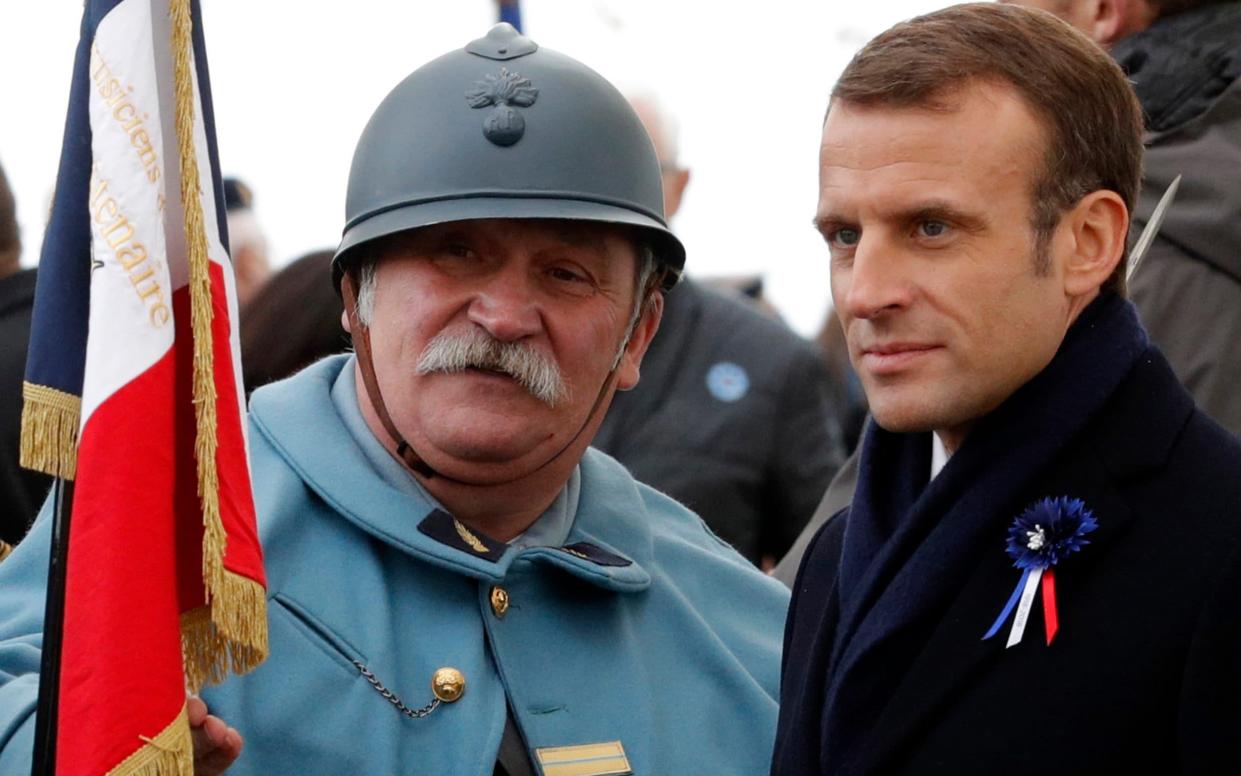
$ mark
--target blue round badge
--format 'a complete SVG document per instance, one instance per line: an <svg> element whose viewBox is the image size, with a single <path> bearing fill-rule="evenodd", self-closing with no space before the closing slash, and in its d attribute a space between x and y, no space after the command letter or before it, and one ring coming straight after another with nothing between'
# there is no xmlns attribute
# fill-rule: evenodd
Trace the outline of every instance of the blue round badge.
<svg viewBox="0 0 1241 776"><path fill-rule="evenodd" d="M706 382L709 392L718 400L731 403L739 400L747 393L749 386L749 379L745 370L740 366L731 362L718 362L709 369L706 375Z"/></svg>

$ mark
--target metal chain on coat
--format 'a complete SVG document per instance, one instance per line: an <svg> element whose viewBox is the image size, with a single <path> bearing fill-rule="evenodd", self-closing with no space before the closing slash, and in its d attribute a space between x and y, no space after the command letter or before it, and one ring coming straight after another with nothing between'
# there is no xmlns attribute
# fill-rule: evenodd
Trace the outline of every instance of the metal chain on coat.
<svg viewBox="0 0 1241 776"><path fill-rule="evenodd" d="M414 710L406 706L401 699L382 684L364 664L356 660L351 660L367 682L401 713L411 718L420 719L430 715L442 702L437 698L427 705L420 709Z"/></svg>

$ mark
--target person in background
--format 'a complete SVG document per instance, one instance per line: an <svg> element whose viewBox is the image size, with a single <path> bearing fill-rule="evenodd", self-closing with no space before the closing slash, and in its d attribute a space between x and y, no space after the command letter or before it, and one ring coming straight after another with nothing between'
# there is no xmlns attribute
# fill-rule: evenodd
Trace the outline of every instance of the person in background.
<svg viewBox="0 0 1241 776"><path fill-rule="evenodd" d="M288 377L326 356L351 350L351 339L341 326L341 300L324 278L329 277L334 250L323 250L306 254L274 274L240 311L240 339L245 390L247 395L260 386Z"/></svg>
<svg viewBox="0 0 1241 776"><path fill-rule="evenodd" d="M1125 298L1128 220L1142 179L1142 110L1124 73L1097 45L1051 14L1002 4L958 5L899 24L868 43L846 68L833 90L821 140L817 225L831 253L831 293L872 411L851 506L816 534L795 581L786 635L773 774L894 774L1241 773L1241 513L1241 442L1196 407Z"/></svg>
<svg viewBox="0 0 1241 776"><path fill-rule="evenodd" d="M1057 14L1109 50L1133 83L1145 117L1145 166L1141 197L1134 213L1135 228L1144 226L1165 190L1178 175L1183 176L1177 195L1144 262L1132 279L1130 293L1146 327L1200 407L1234 434L1241 435L1241 87L1241 2L1212 0L1015 0L1014 4L1039 7Z"/></svg>
<svg viewBox="0 0 1241 776"><path fill-rule="evenodd" d="M266 238L253 209L253 194L249 186L237 178L224 178L223 185L229 240L229 251L234 270L238 303L243 308L267 281L271 273L268 259Z"/></svg>
<svg viewBox="0 0 1241 776"><path fill-rule="evenodd" d="M847 343L839 321L835 314L831 310L814 340L825 363L833 393L833 406L837 408L837 415L842 431L846 451L852 455L859 443L867 414L865 395L858 377L849 360Z"/></svg>
<svg viewBox="0 0 1241 776"><path fill-rule="evenodd" d="M1132 240L1144 228L1161 196L1178 174L1183 176L1176 199L1167 212L1157 238L1130 283L1128 292L1148 331L1200 408L1235 435L1241 435L1241 256L1241 3L1231 0L1009 0L1053 12L1108 49L1133 84L1145 118L1145 156L1142 188L1133 215ZM814 516L774 573L790 585L807 544L820 527L850 501L856 482L856 461L851 457L831 484Z"/></svg>
<svg viewBox="0 0 1241 776"><path fill-rule="evenodd" d="M21 245L14 198L3 169L0 167L0 560L7 554L7 547L15 545L24 537L50 488L52 479L46 475L22 468L19 464L20 436L24 377L36 278L36 269L20 269Z"/></svg>
<svg viewBox="0 0 1241 776"><path fill-rule="evenodd" d="M810 516L843 456L840 429L829 401L825 370L812 345L742 301L685 278L666 299L663 328L645 356L642 383L632 391L618 395L595 440L595 446L622 461L638 480L669 494L698 513L717 534L753 562L769 569L786 551ZM652 96L630 98L654 143L662 171L664 207L670 221L678 211L691 173L679 163L676 126Z"/></svg>

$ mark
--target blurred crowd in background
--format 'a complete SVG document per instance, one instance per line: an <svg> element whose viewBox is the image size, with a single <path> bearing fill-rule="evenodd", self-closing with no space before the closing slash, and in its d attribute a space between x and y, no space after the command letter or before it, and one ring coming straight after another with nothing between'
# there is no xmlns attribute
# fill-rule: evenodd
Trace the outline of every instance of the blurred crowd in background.
<svg viewBox="0 0 1241 776"><path fill-rule="evenodd" d="M692 277L668 297L664 326L646 359L639 388L618 397L594 444L625 463L637 477L674 496L702 515L717 533L759 566L769 569L784 556L810 518L830 481L862 436L867 408L839 324L830 313L812 341L795 334L765 296L762 275L721 276L713 256L691 252L687 266ZM1237 391L1241 352L1241 3L1122 3L1039 0L1031 3L1058 14L1107 48L1132 77L1147 117L1146 185L1136 219L1143 223L1173 176L1184 175L1181 191L1152 253L1131 287L1147 328L1204 409L1235 433L1241 432L1241 403ZM225 179L229 234L240 310L240 333L246 392L287 376L327 355L347 351L352 345L341 325L341 302L328 279L333 245L296 257L272 256L255 206L265 192L251 189L243 177ZM16 209L39 210L39 202L17 202L0 170L0 541L18 543L50 487L48 477L18 468L17 450L25 353L37 269L24 269ZM630 94L655 146L664 172L665 208L674 228L683 196L691 189L691 171L682 158L675 108L650 91ZM265 201L262 209L276 212L281 203ZM43 116L53 133L56 111ZM0 163L18 150L0 148Z"/></svg>

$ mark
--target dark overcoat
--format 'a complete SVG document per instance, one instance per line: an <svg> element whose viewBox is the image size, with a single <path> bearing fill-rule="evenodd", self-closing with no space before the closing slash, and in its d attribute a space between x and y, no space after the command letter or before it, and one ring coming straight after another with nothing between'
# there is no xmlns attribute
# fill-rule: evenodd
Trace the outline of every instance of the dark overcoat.
<svg viewBox="0 0 1241 776"><path fill-rule="evenodd" d="M900 672L893 692L873 718L857 721L866 728L848 774L961 774L1241 773L1241 444L1197 409L1163 358L1152 347L1124 379L1120 387L1026 494L1027 499L1068 494L1085 500L1099 520L1089 544L1057 570L1060 631L1048 647L1037 607L1021 643L1006 649L1004 636L982 641L1020 575L1004 551L1006 531L1014 516L1008 504L991 516L994 539L963 560L970 567L944 608L931 612L917 644L901 644L915 656L911 664L871 663L871 670ZM841 616L836 587L847 509L827 522L808 549L798 576L786 629L781 717L772 774L825 774L822 736L828 660Z"/></svg>

